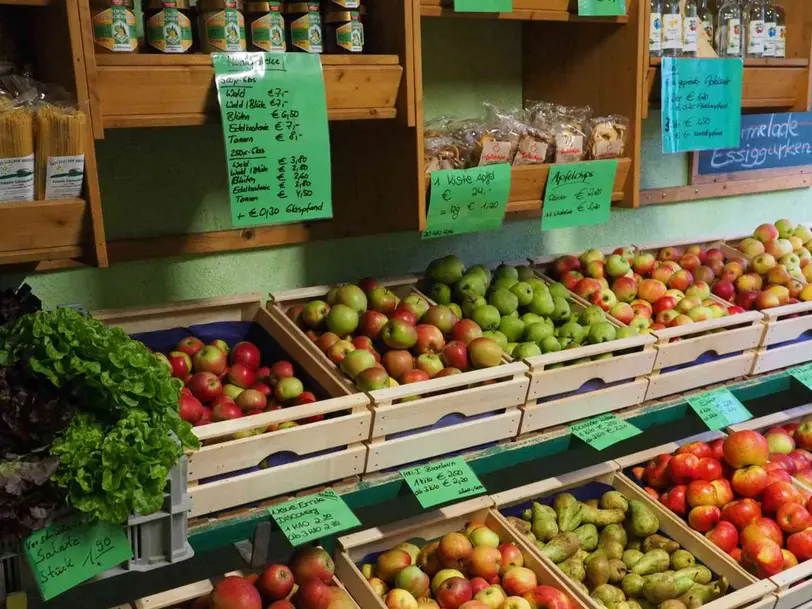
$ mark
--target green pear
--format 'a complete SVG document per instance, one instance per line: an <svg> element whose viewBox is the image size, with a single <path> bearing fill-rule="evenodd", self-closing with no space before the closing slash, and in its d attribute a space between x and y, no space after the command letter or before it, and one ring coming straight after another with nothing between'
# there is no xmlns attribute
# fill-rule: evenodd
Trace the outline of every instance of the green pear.
<svg viewBox="0 0 812 609"><path fill-rule="evenodd" d="M574 321L570 321L560 327L558 334L558 338L569 338L572 342L580 345L586 336L586 330L581 325Z"/></svg>
<svg viewBox="0 0 812 609"><path fill-rule="evenodd" d="M545 320L543 317L537 314L528 312L529 313L524 313L521 317L522 321L524 321L525 325L529 325L533 323L540 322L544 322Z"/></svg>
<svg viewBox="0 0 812 609"><path fill-rule="evenodd" d="M590 326L588 339L590 344L597 344L611 341L616 339L616 331L614 327L611 323L605 321Z"/></svg>
<svg viewBox="0 0 812 609"><path fill-rule="evenodd" d="M451 303L452 296L450 287L446 284L438 282L434 282L431 287L428 296L438 304L447 305Z"/></svg>
<svg viewBox="0 0 812 609"><path fill-rule="evenodd" d="M510 277L495 277L491 283L491 288L495 290L498 289L504 289L508 290L519 281L517 279Z"/></svg>
<svg viewBox="0 0 812 609"><path fill-rule="evenodd" d="M542 354L541 348L534 342L525 342L519 344L514 351L512 356L516 359L523 359L537 356Z"/></svg>
<svg viewBox="0 0 812 609"><path fill-rule="evenodd" d="M462 316L466 318L471 318L473 311L482 306L487 305L487 302L483 296L475 296L471 297L462 298L461 305Z"/></svg>
<svg viewBox="0 0 812 609"><path fill-rule="evenodd" d="M555 309L555 306L553 298L549 292L534 292L533 299L526 308L532 313L543 316L551 316L551 315Z"/></svg>
<svg viewBox="0 0 812 609"><path fill-rule="evenodd" d="M500 331L496 330L494 331L485 331L482 336L493 340L504 350L506 349L508 344L508 340L504 333Z"/></svg>
<svg viewBox="0 0 812 609"><path fill-rule="evenodd" d="M569 302L566 298L557 296L553 297L554 308L550 316L553 321L558 324L563 324L570 320L572 314Z"/></svg>
<svg viewBox="0 0 812 609"><path fill-rule="evenodd" d="M481 276L477 274L470 275L466 274L455 283L454 284L454 291L456 295L460 299L471 296L484 296L487 288L485 282Z"/></svg>
<svg viewBox="0 0 812 609"><path fill-rule="evenodd" d="M518 300L518 305L521 307L527 306L532 300L534 292L531 286L525 282L521 281L510 287L510 292L516 296Z"/></svg>
<svg viewBox="0 0 812 609"><path fill-rule="evenodd" d="M553 297L559 297L565 299L569 298L569 292L563 284L557 282L549 285L549 291Z"/></svg>
<svg viewBox="0 0 812 609"><path fill-rule="evenodd" d="M545 339L549 337L554 337L553 328L549 325L543 322L536 322L526 326L524 339L527 341L531 341L537 343L542 344Z"/></svg>
<svg viewBox="0 0 812 609"><path fill-rule="evenodd" d="M491 271L486 266L482 265L475 265L470 267L466 273L467 274L472 274L480 276L483 280L486 286L490 285L492 278Z"/></svg>
<svg viewBox="0 0 812 609"><path fill-rule="evenodd" d="M547 337L542 341L540 346L544 354L554 352L559 352L562 348L557 338L551 335Z"/></svg>
<svg viewBox="0 0 812 609"><path fill-rule="evenodd" d="M520 340L524 334L526 326L524 321L516 317L508 316L502 316L499 326L499 331L505 335L510 342L516 342Z"/></svg>
<svg viewBox="0 0 812 609"><path fill-rule="evenodd" d="M500 315L508 315L518 310L519 302L518 297L509 290L502 288L496 288L491 294L488 302L499 310Z"/></svg>
<svg viewBox="0 0 812 609"><path fill-rule="evenodd" d="M518 281L518 272L516 268L505 264L501 264L494 270L494 280L501 278L509 278Z"/></svg>
<svg viewBox="0 0 812 609"><path fill-rule="evenodd" d="M549 289L546 283L536 276L532 278L526 279L523 281L528 284L534 292L549 292Z"/></svg>
<svg viewBox="0 0 812 609"><path fill-rule="evenodd" d="M525 265L521 265L516 267L517 275L520 282L524 282L529 279L536 277L535 273L529 266Z"/></svg>
<svg viewBox="0 0 812 609"><path fill-rule="evenodd" d="M636 328L624 326L616 330L616 339L621 339L630 337L639 335L639 333Z"/></svg>
<svg viewBox="0 0 812 609"><path fill-rule="evenodd" d="M602 308L597 305L590 305L581 312L580 318L580 322L582 325L589 326L606 321L606 315Z"/></svg>
<svg viewBox="0 0 812 609"><path fill-rule="evenodd" d="M480 326L483 331L496 330L499 326L501 320L501 316L498 309L491 305L483 305L475 309L471 315L471 319Z"/></svg>
<svg viewBox="0 0 812 609"><path fill-rule="evenodd" d="M454 255L449 255L430 264L427 273L430 278L436 281L449 285L453 284L462 278L465 271L465 267L461 259Z"/></svg>

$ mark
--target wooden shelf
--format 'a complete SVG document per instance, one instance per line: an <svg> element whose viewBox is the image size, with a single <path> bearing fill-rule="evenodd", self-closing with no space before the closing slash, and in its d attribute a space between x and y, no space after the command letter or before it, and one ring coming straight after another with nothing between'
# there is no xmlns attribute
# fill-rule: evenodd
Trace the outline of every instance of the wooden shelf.
<svg viewBox="0 0 812 609"><path fill-rule="evenodd" d="M808 67L809 63L809 58L764 58L760 59L745 59L743 61L745 68L750 67ZM649 66L660 66L662 62L663 57L649 57Z"/></svg>
<svg viewBox="0 0 812 609"><path fill-rule="evenodd" d="M420 0L420 14L425 17L446 17L483 18L530 21L564 21L587 22L628 23L628 16L608 17L580 17L577 13L577 0L513 0L513 12L489 13L461 13L453 10L453 0Z"/></svg>
<svg viewBox="0 0 812 609"><path fill-rule="evenodd" d="M51 4L51 0L0 0L0 5L26 6L33 7L42 7L47 6Z"/></svg>
<svg viewBox="0 0 812 609"><path fill-rule="evenodd" d="M83 245L92 243L91 234L88 218L89 208L85 200L79 199L61 199L48 201L0 203L0 264L9 264L72 258L82 255Z"/></svg>
<svg viewBox="0 0 812 609"><path fill-rule="evenodd" d="M219 110L213 78L214 74L209 55L128 55L98 54L96 58L96 81L103 127L157 127L198 125L219 120ZM397 116L396 104L403 74L398 55L370 55L356 56L335 55L322 57L329 118L335 120L391 119Z"/></svg>

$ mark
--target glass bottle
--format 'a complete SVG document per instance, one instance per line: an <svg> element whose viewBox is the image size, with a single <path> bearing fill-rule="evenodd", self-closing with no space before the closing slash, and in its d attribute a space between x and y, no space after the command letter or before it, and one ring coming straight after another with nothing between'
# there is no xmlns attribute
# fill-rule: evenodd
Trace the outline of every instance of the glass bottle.
<svg viewBox="0 0 812 609"><path fill-rule="evenodd" d="M716 35L716 46L717 52L720 57L742 57L742 14L741 9L737 0L722 0L717 16Z"/></svg>
<svg viewBox="0 0 812 609"><path fill-rule="evenodd" d="M775 53L775 58L782 58L786 57L786 40L787 30L785 13L783 7L775 3L776 21L776 30Z"/></svg>
<svg viewBox="0 0 812 609"><path fill-rule="evenodd" d="M649 42L650 56L655 57L662 57L662 12L663 4L662 0L650 0L650 38Z"/></svg>
<svg viewBox="0 0 812 609"><path fill-rule="evenodd" d="M697 57L698 41L700 22L698 14L697 0L685 0L685 4L683 17L682 38L682 56L687 57Z"/></svg>
<svg viewBox="0 0 812 609"><path fill-rule="evenodd" d="M668 57L679 57L681 53L682 37L682 27L683 23L679 4L679 0L664 0L663 5L663 32L662 55Z"/></svg>
<svg viewBox="0 0 812 609"><path fill-rule="evenodd" d="M775 57L777 34L777 14L773 0L767 0L765 4L765 17L764 40L764 50L762 56L766 58L769 57Z"/></svg>
<svg viewBox="0 0 812 609"><path fill-rule="evenodd" d="M706 33L708 42L711 46L715 46L714 31L714 17L713 12L708 5L708 0L698 0L698 14L701 28Z"/></svg>
<svg viewBox="0 0 812 609"><path fill-rule="evenodd" d="M744 11L745 55L748 58L761 58L763 54L764 50L765 12L765 6L763 0L749 0L746 4Z"/></svg>

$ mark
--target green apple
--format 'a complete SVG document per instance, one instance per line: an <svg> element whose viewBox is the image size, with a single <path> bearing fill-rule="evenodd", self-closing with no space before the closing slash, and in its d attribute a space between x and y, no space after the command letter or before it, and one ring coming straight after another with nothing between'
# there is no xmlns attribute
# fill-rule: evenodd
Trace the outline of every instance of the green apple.
<svg viewBox="0 0 812 609"><path fill-rule="evenodd" d="M794 235L796 229L795 225L793 221L789 219L781 219L776 221L774 225L777 230L779 234L779 238L783 238L786 239Z"/></svg>
<svg viewBox="0 0 812 609"><path fill-rule="evenodd" d="M536 277L535 273L529 266L525 265L521 265L517 267L516 266L517 276L520 282L524 282L529 279Z"/></svg>
<svg viewBox="0 0 812 609"><path fill-rule="evenodd" d="M551 335L547 337L542 341L540 346L544 354L548 353L561 351L562 347L557 338Z"/></svg>
<svg viewBox="0 0 812 609"><path fill-rule="evenodd" d="M600 322L591 326L590 326L588 338L590 344L597 344L611 341L616 339L616 331L610 322Z"/></svg>
<svg viewBox="0 0 812 609"><path fill-rule="evenodd" d="M578 323L574 321L569 321L560 327L558 334L558 338L569 338L574 343L581 344L586 335L586 330Z"/></svg>
<svg viewBox="0 0 812 609"><path fill-rule="evenodd" d="M537 322L544 322L545 320L543 317L537 314L528 312L529 313L524 313L521 317L522 321L524 322L526 326Z"/></svg>
<svg viewBox="0 0 812 609"><path fill-rule="evenodd" d="M587 326L606 321L606 314L600 306L596 305L590 305L581 312L580 319L580 324Z"/></svg>
<svg viewBox="0 0 812 609"><path fill-rule="evenodd" d="M501 315L508 315L518 310L519 302L518 297L509 290L502 288L497 288L490 294L489 302L492 306L496 307Z"/></svg>
<svg viewBox="0 0 812 609"><path fill-rule="evenodd" d="M340 367L343 372L354 379L362 372L367 369L375 367L376 362L375 358L371 352L365 349L357 349L348 353L341 362Z"/></svg>
<svg viewBox="0 0 812 609"><path fill-rule="evenodd" d="M534 292L531 286L527 282L521 281L510 287L510 292L515 295L518 300L518 305L522 307L527 306L532 300Z"/></svg>
<svg viewBox="0 0 812 609"><path fill-rule="evenodd" d="M496 289L504 289L508 290L519 281L517 279L510 277L500 277L493 280L490 287L495 290Z"/></svg>
<svg viewBox="0 0 812 609"><path fill-rule="evenodd" d="M459 304L455 303L452 302L447 305L459 320L463 318L463 313L461 308Z"/></svg>
<svg viewBox="0 0 812 609"><path fill-rule="evenodd" d="M557 323L565 323L570 320L572 314L569 302L566 298L556 296L553 298L554 308L550 316L553 321Z"/></svg>
<svg viewBox="0 0 812 609"><path fill-rule="evenodd" d="M553 312L555 308L553 297L549 292L534 292L533 298L527 306L528 311L542 316L550 316Z"/></svg>
<svg viewBox="0 0 812 609"><path fill-rule="evenodd" d="M540 344L547 338L553 336L554 332L552 327L546 323L542 322L536 322L526 326L524 337L526 341L532 341Z"/></svg>
<svg viewBox="0 0 812 609"><path fill-rule="evenodd" d="M355 309L345 304L336 304L331 309L327 317L327 330L341 336L345 336L350 334L356 330L359 322L359 314Z"/></svg>
<svg viewBox="0 0 812 609"><path fill-rule="evenodd" d="M366 310L368 306L368 300L366 295L362 289L356 285L346 285L339 288L336 297L336 304L342 304L351 308L360 314Z"/></svg>
<svg viewBox="0 0 812 609"><path fill-rule="evenodd" d="M480 296L465 298L462 301L461 308L462 316L470 319L475 309L488 304L484 297Z"/></svg>
<svg viewBox="0 0 812 609"><path fill-rule="evenodd" d="M489 305L484 305L476 308L472 313L471 318L484 331L497 329L501 320L501 316L499 311L495 306Z"/></svg>
<svg viewBox="0 0 812 609"><path fill-rule="evenodd" d="M628 323L629 327L635 329L638 335L642 330L649 328L651 324L651 320L649 318L640 316L636 316Z"/></svg>
<svg viewBox="0 0 812 609"><path fill-rule="evenodd" d="M327 293L325 299L327 303L331 306L337 303L338 290L343 286L335 286L330 288Z"/></svg>
<svg viewBox="0 0 812 609"><path fill-rule="evenodd" d="M438 304L449 305L452 297L450 287L446 284L438 282L434 282L431 287L428 294L429 297Z"/></svg>
<svg viewBox="0 0 812 609"><path fill-rule="evenodd" d="M524 321L516 317L508 316L502 316L499 326L499 331L505 335L508 341L513 342L519 341L524 334L526 325Z"/></svg>
<svg viewBox="0 0 812 609"><path fill-rule="evenodd" d="M621 339L628 338L639 334L637 328L630 326L625 326L620 328L616 332L616 339L620 340Z"/></svg>
<svg viewBox="0 0 812 609"><path fill-rule="evenodd" d="M561 298L566 299L570 296L569 292L564 284L556 282L549 286L549 291L552 296Z"/></svg>
<svg viewBox="0 0 812 609"><path fill-rule="evenodd" d="M461 299L467 297L471 297L484 296L486 289L486 283L480 275L476 274L466 274L454 284L454 291L457 297Z"/></svg>
<svg viewBox="0 0 812 609"><path fill-rule="evenodd" d="M537 356L542 354L541 348L534 342L525 342L519 344L514 351L512 355L515 359L523 359Z"/></svg>
<svg viewBox="0 0 812 609"><path fill-rule="evenodd" d="M502 278L509 278L518 281L518 272L516 268L505 264L500 264L495 270L493 275L495 280Z"/></svg>
<svg viewBox="0 0 812 609"><path fill-rule="evenodd" d="M465 271L465 267L461 259L453 254L432 262L427 270L427 275L432 279L439 282L450 285L458 281L463 275Z"/></svg>
<svg viewBox="0 0 812 609"><path fill-rule="evenodd" d="M534 292L549 292L549 288L547 284L538 277L527 279L523 281L528 284Z"/></svg>
<svg viewBox="0 0 812 609"><path fill-rule="evenodd" d="M493 331L487 331L483 332L482 336L485 337L490 338L496 342L504 351L508 344L508 340L505 334L500 331L497 330Z"/></svg>

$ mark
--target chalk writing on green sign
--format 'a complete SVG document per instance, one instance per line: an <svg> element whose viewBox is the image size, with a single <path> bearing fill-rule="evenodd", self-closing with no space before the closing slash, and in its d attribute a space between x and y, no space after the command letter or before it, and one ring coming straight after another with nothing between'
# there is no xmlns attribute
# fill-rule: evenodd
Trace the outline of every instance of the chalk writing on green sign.
<svg viewBox="0 0 812 609"><path fill-rule="evenodd" d="M427 218L427 228L421 235L423 239L498 229L503 222L511 183L511 169L509 164L502 163L462 170L438 170L431 173L429 207Z"/></svg>
<svg viewBox="0 0 812 609"><path fill-rule="evenodd" d="M545 190L541 224L542 231L578 226L598 224L607 222L609 218L613 188L618 163L617 159L551 165Z"/></svg>
<svg viewBox="0 0 812 609"><path fill-rule="evenodd" d="M43 599L48 600L115 566L133 557L131 547L122 527L105 522L83 523L78 516L72 516L34 533L24 541L24 550L41 592Z"/></svg>
<svg viewBox="0 0 812 609"><path fill-rule="evenodd" d="M454 10L458 12L513 12L512 0L454 0Z"/></svg>
<svg viewBox="0 0 812 609"><path fill-rule="evenodd" d="M273 54L263 53L217 53L212 55L226 147L232 224L239 227L310 221L332 217L331 162L324 80L319 56L302 53Z"/></svg>
<svg viewBox="0 0 812 609"><path fill-rule="evenodd" d="M625 0L578 0L578 14L581 16L621 16L626 14Z"/></svg>
<svg viewBox="0 0 812 609"><path fill-rule="evenodd" d="M334 490L330 489L322 492L283 503L269 508L269 512L292 546L296 546L358 526L360 522L341 497Z"/></svg>
<svg viewBox="0 0 812 609"><path fill-rule="evenodd" d="M743 65L741 59L686 59L664 58L662 62L661 88L662 108L661 117L662 123L663 153L738 147L740 142L742 83Z"/></svg>
<svg viewBox="0 0 812 609"><path fill-rule="evenodd" d="M691 396L687 398L689 404L711 430L718 430L751 419L752 415L727 388L720 388Z"/></svg>
<svg viewBox="0 0 812 609"><path fill-rule="evenodd" d="M619 442L642 433L637 427L611 413L607 413L569 426L571 433L597 450L603 450Z"/></svg>
<svg viewBox="0 0 812 609"><path fill-rule="evenodd" d="M788 370L791 375L809 389L812 390L812 364L805 364Z"/></svg>
<svg viewBox="0 0 812 609"><path fill-rule="evenodd" d="M422 507L426 508L486 492L485 488L481 483L471 468L462 457L456 457L451 459L406 469L399 471L420 503Z"/></svg>

